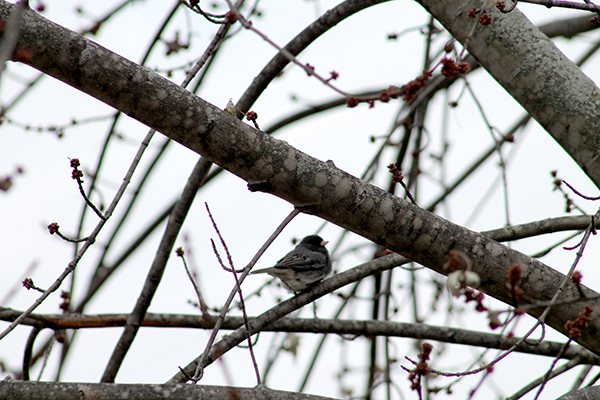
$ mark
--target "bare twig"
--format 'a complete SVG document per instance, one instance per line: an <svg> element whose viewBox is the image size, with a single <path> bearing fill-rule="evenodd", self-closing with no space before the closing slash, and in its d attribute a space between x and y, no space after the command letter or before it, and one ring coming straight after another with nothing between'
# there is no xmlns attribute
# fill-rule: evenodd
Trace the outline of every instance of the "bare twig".
<svg viewBox="0 0 600 400"><path fill-rule="evenodd" d="M577 190L574 187L564 180L561 181L570 188L574 193L583 198L587 200L591 200L593 201L600 200L600 196L594 197L588 196L581 193Z"/></svg>
<svg viewBox="0 0 600 400"><path fill-rule="evenodd" d="M118 203L122 197L140 160L152 137L154 132L150 132L142 142L135 156L133 161L128 170L118 191L104 214L105 218L100 220L84 244L79 250L76 255L63 272L47 290L18 318L3 331L0 335L0 340L7 335L19 325L21 321L37 308L48 296L59 288L62 283L75 269L79 261L91 245L95 242L96 238L103 227L112 214Z"/></svg>
<svg viewBox="0 0 600 400"><path fill-rule="evenodd" d="M278 45L266 35L254 27L251 22L247 21L240 13L237 6L234 6L230 0L225 0L229 6L231 11L245 28L255 33L265 41L278 50L281 55L304 70L308 76L313 76L324 84L343 96L350 97L351 95L331 84L330 81L336 77L337 73L332 72L330 78L326 78L315 72L315 68L309 64L304 64L297 60L297 59L294 55L284 48Z"/></svg>
<svg viewBox="0 0 600 400"><path fill-rule="evenodd" d="M512 396L508 397L507 400L515 400L520 398L533 389L543 383L544 380L548 380L544 376L532 382L520 390ZM576 359L572 359L558 368L553 371L548 378L551 379L581 364L580 360Z"/></svg>
<svg viewBox="0 0 600 400"><path fill-rule="evenodd" d="M519 0L520 2L534 4L538 5L542 5L548 8L556 7L574 9L593 12L600 12L600 7L593 4L585 4L573 2L556 0ZM515 0L515 5L517 3Z"/></svg>
<svg viewBox="0 0 600 400"><path fill-rule="evenodd" d="M226 314L233 299L238 291L237 287L231 291L227 300L221 309L221 312L215 324L214 328L208 341L204 351L201 356L200 362L195 366L193 375L194 379L200 380L202 378L204 367L208 364L207 361L209 352L212 347ZM245 268L239 279L239 285L241 285L254 265L275 239L283 230L292 219L300 213L299 209L294 209L280 224L273 234L271 235ZM186 369L190 374L192 373Z"/></svg>
<svg viewBox="0 0 600 400"><path fill-rule="evenodd" d="M214 252L222 268L232 273L234 277L237 290L240 300L240 304L243 316L245 329L249 332L248 316L247 316L245 304L239 279L237 275L238 271L236 271L231 255L224 239L221 234L215 221L211 213L207 203L205 203L206 208L214 228L226 252L229 263L229 269L225 266L220 257L217 249L213 240L211 239ZM257 381L257 385L261 385L261 379L259 369L253 349L253 344L250 335L247 336L248 347L252 361ZM195 384L198 380L198 378L195 374L192 380ZM197 374L201 372L197 370Z"/></svg>
<svg viewBox="0 0 600 400"><path fill-rule="evenodd" d="M535 396L534 400L537 400L541 394L546 384L550 378L555 367L562 354L567 350L571 342L571 340L567 340L569 341L565 342L562 348L560 353L553 361L551 365L548 369L547 371L542 378L539 389Z"/></svg>
<svg viewBox="0 0 600 400"><path fill-rule="evenodd" d="M514 351L516 347L527 341L529 336L540 326L545 333L545 326L544 322L546 317L550 312L551 308L560 302L559 298L583 254L587 242L592 230L591 225L586 231L584 238L574 261L569 271L565 276L556 292L540 316L538 317L536 322L522 338L514 345L492 361L484 366L483 367L463 372L455 373L450 373L434 370L430 370L438 375L449 376L462 376L476 374L494 365L503 359L508 355Z"/></svg>
<svg viewBox="0 0 600 400"><path fill-rule="evenodd" d="M102 382L113 382L124 359L139 329L139 325L150 305L164 272L170 254L173 248L176 239L197 192L210 168L211 163L204 158L200 158L190 175L182 194L173 210L156 254L146 280L125 328L114 350L102 376Z"/></svg>
<svg viewBox="0 0 600 400"><path fill-rule="evenodd" d="M201 291L196 281L190 271L188 267L186 259L184 254L183 249L180 248L176 250L177 255L181 258L188 278L192 284L196 293L203 318L210 318L209 311L207 306L205 302Z"/></svg>

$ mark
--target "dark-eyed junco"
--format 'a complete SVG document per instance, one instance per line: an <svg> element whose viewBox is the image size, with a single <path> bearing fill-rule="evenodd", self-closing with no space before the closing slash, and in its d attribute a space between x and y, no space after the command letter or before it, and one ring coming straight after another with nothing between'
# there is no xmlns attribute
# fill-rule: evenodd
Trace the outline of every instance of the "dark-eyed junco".
<svg viewBox="0 0 600 400"><path fill-rule="evenodd" d="M332 270L332 263L327 249L324 247L328 242L323 240L320 236L314 235L308 235L299 244L273 267L252 271L251 274L255 274L266 273L281 280L286 288L294 292L301 292L309 288L329 275Z"/></svg>

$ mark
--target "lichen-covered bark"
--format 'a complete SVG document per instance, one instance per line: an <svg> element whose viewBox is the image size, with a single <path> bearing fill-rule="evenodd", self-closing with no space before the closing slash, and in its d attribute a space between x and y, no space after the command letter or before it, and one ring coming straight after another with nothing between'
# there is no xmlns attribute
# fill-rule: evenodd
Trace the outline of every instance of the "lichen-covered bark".
<svg viewBox="0 0 600 400"><path fill-rule="evenodd" d="M469 17L466 13L472 9L480 9L483 2L475 0L446 0L416 0L430 13L458 40L463 44L467 41L467 49L481 64L499 84L503 86L540 124L578 164L600 189L600 89L574 64L534 25L517 9L507 14L500 13L494 6L495 2L486 2L490 8L486 10L492 17L492 24L484 26L478 23L472 36L468 36L477 20Z"/></svg>
<svg viewBox="0 0 600 400"><path fill-rule="evenodd" d="M0 382L0 398L4 399L19 400L35 399L40 400L59 400L82 399L108 400L117 399L142 400L183 399L198 399L229 400L233 398L241 400L258 400L267 398L274 400L333 400L328 397L269 389L263 385L252 388L240 388L236 387L180 384L159 385L139 384L76 383L60 382L34 382L18 380L5 380Z"/></svg>
<svg viewBox="0 0 600 400"><path fill-rule="evenodd" d="M513 301L505 283L509 267L516 264L524 270L522 284L527 302L546 301L553 296L565 276L539 262L481 235L447 221L338 169L331 162L323 163L274 138L254 129L162 77L28 10L19 35L19 48L31 56L22 61L124 112L228 170L248 182L249 188L268 192L289 202L300 208L376 242L444 275L452 272L453 268L443 269L451 250L460 250L469 257L482 280L482 290L507 304ZM564 323L575 318L584 305L583 304L555 306L547 319L548 324L559 331L565 333ZM597 339L600 328L600 320L594 319L578 342L599 355L600 343ZM9 3L0 0L0 20L6 20L11 7ZM570 282L562 296L570 298L580 297L577 290ZM516 74L522 84L533 84L532 93L538 83L535 79L525 80ZM590 299L586 304L600 311L600 301ZM496 51L496 58L516 68L511 60L502 60L501 52ZM587 295L596 295L593 291L584 288ZM540 314L540 309L530 312L534 315ZM506 72L506 79L514 75Z"/></svg>

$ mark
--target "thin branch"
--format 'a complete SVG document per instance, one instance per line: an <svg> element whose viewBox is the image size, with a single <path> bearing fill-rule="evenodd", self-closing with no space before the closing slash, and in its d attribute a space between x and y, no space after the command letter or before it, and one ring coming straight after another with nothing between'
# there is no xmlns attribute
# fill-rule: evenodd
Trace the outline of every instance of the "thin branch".
<svg viewBox="0 0 600 400"><path fill-rule="evenodd" d="M80 193L84 199L85 202L100 219L104 219L106 218L103 214L89 198L85 192L83 186L81 177L77 176L73 178L76 179ZM78 171L76 167L74 169ZM73 159L72 162L74 161ZM83 240L78 240L81 241Z"/></svg>
<svg viewBox="0 0 600 400"><path fill-rule="evenodd" d="M201 185L211 166L210 162L201 157L192 171L180 198L173 210L156 254L142 290L125 328L115 348L102 376L102 382L113 382L124 359L139 329L139 325L143 318L150 304L162 277L170 254L186 216L190 209L198 189Z"/></svg>
<svg viewBox="0 0 600 400"><path fill-rule="evenodd" d="M587 200L595 201L600 199L600 196L598 196L594 197L585 195L581 193L577 190L570 184L564 180L561 181L570 188L574 193L583 198Z"/></svg>
<svg viewBox="0 0 600 400"><path fill-rule="evenodd" d="M308 382L310 376L316 363L318 356L323 353L320 352L328 336L324 335L320 340L317 346L315 347L312 359L305 373L304 374L304 378L298 389L298 392L303 392ZM345 297L343 303L339 307L337 311L334 315L334 319L338 319L342 312L349 303L349 300L355 296L362 281L357 281L353 286L351 291L348 296ZM281 322L281 320L277 322Z"/></svg>
<svg viewBox="0 0 600 400"><path fill-rule="evenodd" d="M189 269L185 256L183 252L183 249L179 248L176 252L182 260L186 273L193 287L198 299L199 305L202 315L203 319L210 319L209 311L201 291L199 286L193 276Z"/></svg>
<svg viewBox="0 0 600 400"><path fill-rule="evenodd" d="M520 2L534 4L538 5L542 5L548 8L557 7L561 8L576 9L580 10L593 12L597 13L600 12L600 7L592 4L585 4L566 1L554 0L519 0Z"/></svg>
<svg viewBox="0 0 600 400"><path fill-rule="evenodd" d="M513 395L507 398L507 400L514 400L518 399L522 397L530 391L542 384L546 379L545 375L532 382L523 388ZM576 358L564 364L558 368L552 371L548 379L551 379L581 364L581 362Z"/></svg>
<svg viewBox="0 0 600 400"><path fill-rule="evenodd" d="M252 23L246 20L239 12L238 7L234 6L230 0L226 0L227 4L229 5L230 9L243 26L245 28L255 33L274 48L278 50L279 53L289 61L295 64L304 70L308 76L313 76L322 83L341 95L346 97L350 97L350 94L338 88L330 83L331 78L325 78L315 72L315 68L309 64L303 64L290 52L285 48L278 45L266 35L254 27Z"/></svg>
<svg viewBox="0 0 600 400"><path fill-rule="evenodd" d="M150 133L142 142L135 156L133 161L128 170L118 191L104 214L105 218L100 220L93 231L83 245L74 258L63 272L47 290L25 312L0 334L0 340L10 333L14 328L18 326L23 319L32 312L51 294L59 288L62 283L75 269L79 261L91 245L95 242L96 238L105 224L112 214L118 203L122 197L141 158L152 136Z"/></svg>
<svg viewBox="0 0 600 400"><path fill-rule="evenodd" d="M4 115L18 103L29 91L33 87L43 79L46 75L41 73L34 78L27 83L26 83L24 88L8 105L0 107L0 116ZM125 5L136 0L125 0L124 2L110 11L103 17L94 22L94 23L90 28L80 31L80 35L85 35L89 33L97 33L99 27L111 17L115 15L119 11L123 9ZM25 0L20 3L27 3Z"/></svg>
<svg viewBox="0 0 600 400"><path fill-rule="evenodd" d="M181 196L175 206L151 269L149 273L143 289L125 329L107 365L102 378L102 382L113 382L126 354L132 343L139 328L139 321L143 319L145 313L150 304L165 268L168 255L172 250L174 242L192 203L195 195L209 171L212 163L201 156L195 167ZM199 71L221 42L229 28L230 24L225 24L220 29L200 58L189 72L180 86L185 88ZM243 4L243 0L238 0L239 5ZM151 134L156 130L152 129Z"/></svg>
<svg viewBox="0 0 600 400"><path fill-rule="evenodd" d="M348 284L378 273L409 261L405 258L397 254L390 254L336 275L318 284L308 292L297 295L279 304L255 319L251 325L251 335L262 330L267 326L294 311ZM248 333L244 327L240 327L213 346L207 347L204 353L199 356L182 370L191 376L198 366L205 367L247 338ZM186 377L180 372L170 379L168 383L186 382ZM235 294L235 289L230 296L231 300ZM242 274L241 280L249 270ZM228 307L223 307L224 311Z"/></svg>
<svg viewBox="0 0 600 400"><path fill-rule="evenodd" d="M362 336L380 336L406 338L419 338L447 343L458 344L495 349L502 349L517 343L521 339L505 335L423 324L404 323L393 321L351 320L338 319L337 315L332 319L282 318L263 328L260 332L284 332ZM70 314L32 314L24 321L23 325L38 327L40 329L91 329L121 327L125 326L129 314L104 314L92 315ZM147 313L141 323L141 327L162 328L213 329L218 317L210 315L206 318L187 314L165 314ZM522 344L516 348L516 352L556 358L564 343L549 341L545 341L533 346ZM593 365L600 365L600 357L578 345L572 345L560 356L565 359L579 357L582 363ZM243 318L231 316L223 319L220 329L225 330L234 330L244 326ZM0 321L10 321L17 317L21 312L7 308L0 307ZM254 325L257 318L249 317L249 325Z"/></svg>
<svg viewBox="0 0 600 400"><path fill-rule="evenodd" d="M213 249L222 268L231 272L234 277L237 290L240 300L240 306L243 314L244 326L249 333L248 318L240 282L237 275L238 271L236 271L231 255L225 241L220 232L207 203L205 203L206 208L214 228L226 252L230 267L229 269L225 266L220 257L217 249L213 240L211 239ZM252 361L257 381L257 385L261 385L262 383L258 366L254 352L251 337L247 336L248 347ZM192 380L195 384L199 380L199 376L203 371L198 369Z"/></svg>
<svg viewBox="0 0 600 400"><path fill-rule="evenodd" d="M567 231L582 231L589 227L591 215L584 215L580 216L564 217L551 218L523 224L510 226L493 230L480 232L492 239L500 242L517 240L525 238L558 232ZM596 220L595 227L600 229L600 221Z"/></svg>
<svg viewBox="0 0 600 400"><path fill-rule="evenodd" d="M33 347L36 339L38 335L42 329L37 327L33 327L28 337L25 347L23 358L22 374L21 378L26 381L30 380L29 368L30 368L33 351Z"/></svg>
<svg viewBox="0 0 600 400"><path fill-rule="evenodd" d="M544 306L544 310L538 318L536 322L522 338L517 343L490 362L483 367L459 373L449 373L432 370L430 371L439 375L448 376L459 376L472 375L480 372L496 364L502 360L523 343L527 342L529 336L536 330L538 326L542 326L542 331L545 332L545 319L550 312L553 306L558 305L561 300L559 299L571 277L578 263L582 256L593 227L590 224L585 234L578 252L572 265L568 273L563 278L561 283L548 304ZM575 300L590 300L585 297L581 297ZM539 340L536 344L543 342Z"/></svg>
<svg viewBox="0 0 600 400"><path fill-rule="evenodd" d="M216 322L210 337L203 352L199 363L193 367L193 370L186 368L185 372L196 379L201 379L203 374L203 369L209 363L207 362L209 352L212 347L224 319L235 296L238 291L236 286L230 293L228 298L223 306L222 306L220 315ZM292 219L301 212L295 208L280 224L274 232L263 245L245 268L239 279L239 285L241 285L255 264L266 250Z"/></svg>
<svg viewBox="0 0 600 400"><path fill-rule="evenodd" d="M325 13L301 32L284 46L283 50L295 57L329 30L347 18L373 5L390 1L388 0L377 0L366 2L363 0L345 0ZM289 58L285 57L283 53L278 52L266 65L246 90L235 106L246 113L254 103L272 81L290 62Z"/></svg>
<svg viewBox="0 0 600 400"><path fill-rule="evenodd" d="M542 378L539 389L535 396L534 400L537 400L545 387L546 383L550 380L555 367L562 354L568 349L569 345L571 342L571 340L568 340L563 346L560 353L553 361L551 365L548 369L547 371Z"/></svg>
<svg viewBox="0 0 600 400"><path fill-rule="evenodd" d="M112 123L109 129L100 152L95 170L89 188L90 195L95 191L97 181L101 175L100 172L105 160L109 144L111 140L116 134L116 128L121 115L120 110L114 114ZM101 265L107 253L111 243L119 229L123 220L126 220L127 216L137 197L140 187L144 182L147 175L152 169L156 160L160 157L161 151L154 159L154 163L151 162L136 189L126 208L124 213L109 239L107 247L105 247L98 263ZM144 65L168 24L175 14L180 5L178 0L176 0L174 6L166 16L162 24L157 31L141 60L139 65ZM97 279L101 267L97 267L89 287L86 297L79 305L81 312L87 303L114 270L108 270L106 275L103 275L104 279ZM82 34L89 33L95 34L105 22L128 4L134 0L125 0L102 18L96 21L94 25ZM59 380L70 346L63 346L60 363L56 375L56 379ZM78 236L81 236L85 223L88 208L83 206L79 219ZM73 274L70 291L73 293L75 288L75 274ZM171 140L167 139L162 147L164 151ZM75 340L76 331L71 335L70 340ZM77 252L77 246L75 246L73 251Z"/></svg>

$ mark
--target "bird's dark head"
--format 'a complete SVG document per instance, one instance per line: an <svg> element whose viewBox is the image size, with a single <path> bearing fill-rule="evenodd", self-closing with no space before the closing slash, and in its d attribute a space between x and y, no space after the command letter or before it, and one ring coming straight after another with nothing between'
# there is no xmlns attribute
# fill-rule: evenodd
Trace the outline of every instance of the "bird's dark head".
<svg viewBox="0 0 600 400"><path fill-rule="evenodd" d="M317 235L309 235L302 239L301 243L302 243L317 247L324 246L329 242L324 240L319 236Z"/></svg>

